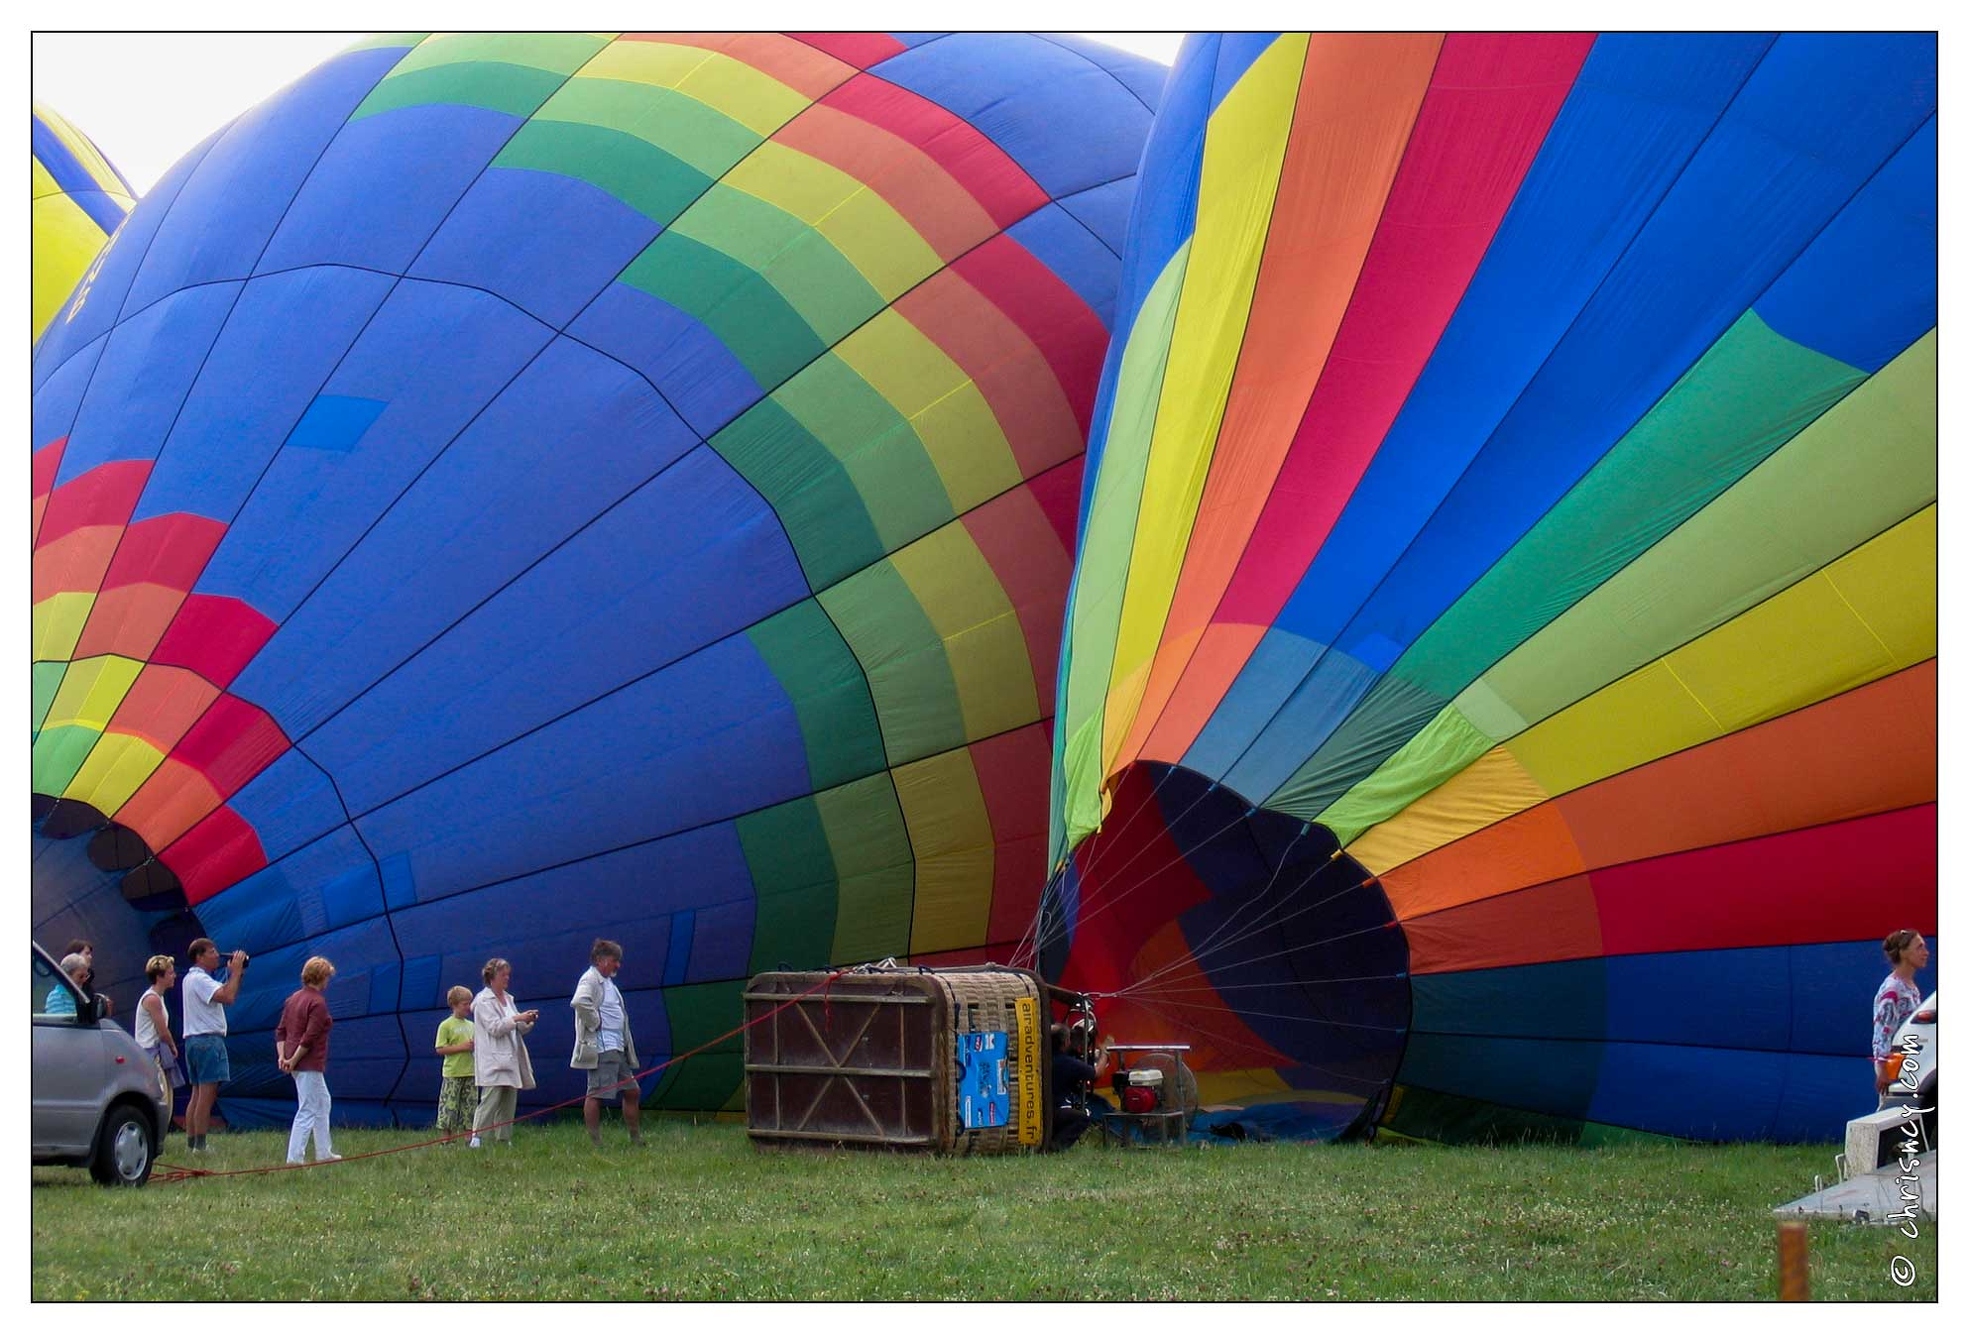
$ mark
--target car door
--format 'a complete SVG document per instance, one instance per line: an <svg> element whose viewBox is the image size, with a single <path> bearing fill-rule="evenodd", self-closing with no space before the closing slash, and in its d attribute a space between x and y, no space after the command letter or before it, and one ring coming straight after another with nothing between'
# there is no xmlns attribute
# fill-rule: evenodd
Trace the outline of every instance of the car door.
<svg viewBox="0 0 1969 1334"><path fill-rule="evenodd" d="M88 1003L44 954L31 950L32 982L32 1151L35 1158L82 1155L91 1151L106 1082L108 1058L100 1028L82 1023L79 1013ZM58 1002L50 1012L50 998L64 994L74 1004L66 1009Z"/></svg>

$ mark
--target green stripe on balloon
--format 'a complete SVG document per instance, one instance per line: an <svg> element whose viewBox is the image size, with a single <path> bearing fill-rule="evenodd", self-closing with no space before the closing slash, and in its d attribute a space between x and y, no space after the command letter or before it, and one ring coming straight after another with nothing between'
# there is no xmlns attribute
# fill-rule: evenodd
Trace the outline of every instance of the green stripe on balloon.
<svg viewBox="0 0 1969 1334"><path fill-rule="evenodd" d="M839 909L832 947L832 962L845 964L908 954L914 895L914 854L892 780L887 772L816 794L815 803L826 831L838 879Z"/></svg>
<svg viewBox="0 0 1969 1334"><path fill-rule="evenodd" d="M655 85L583 74L570 80L535 113L535 122L579 123L618 131L637 138L691 166L710 180L722 176L763 141L755 131L700 101L678 91Z"/></svg>
<svg viewBox="0 0 1969 1334"><path fill-rule="evenodd" d="M710 445L772 505L797 554L810 587L826 587L881 558L886 550L866 506L866 500L843 464L779 403L770 399L756 405L712 438Z"/></svg>
<svg viewBox="0 0 1969 1334"><path fill-rule="evenodd" d="M658 223L667 224L692 203L710 183L710 177L641 138L605 127L536 118L523 125L493 160L492 166L543 171L586 181Z"/></svg>
<svg viewBox="0 0 1969 1334"><path fill-rule="evenodd" d="M432 67L386 78L368 95L349 118L351 123L382 112L421 106L446 105L478 107L520 117L531 116L562 82L565 76L529 67L487 62L472 62Z"/></svg>
<svg viewBox="0 0 1969 1334"><path fill-rule="evenodd" d="M870 685L890 767L962 746L966 741L961 704L944 645L933 624L894 565L886 559L820 594L820 600L860 663Z"/></svg>
<svg viewBox="0 0 1969 1334"><path fill-rule="evenodd" d="M740 817L735 825L750 872L757 901L750 969L753 973L782 968L801 970L827 967L837 916L837 878L825 828L814 798L805 797Z"/></svg>
<svg viewBox="0 0 1969 1334"><path fill-rule="evenodd" d="M749 629L748 637L786 691L795 708L806 753L810 782L815 789L824 789L874 773L886 767L879 725L862 668L818 603L808 599Z"/></svg>
<svg viewBox="0 0 1969 1334"><path fill-rule="evenodd" d="M826 347L777 290L761 276L724 253L672 229L658 236L627 268L618 280L662 300L699 320L738 358L759 385L779 384L822 353Z"/></svg>

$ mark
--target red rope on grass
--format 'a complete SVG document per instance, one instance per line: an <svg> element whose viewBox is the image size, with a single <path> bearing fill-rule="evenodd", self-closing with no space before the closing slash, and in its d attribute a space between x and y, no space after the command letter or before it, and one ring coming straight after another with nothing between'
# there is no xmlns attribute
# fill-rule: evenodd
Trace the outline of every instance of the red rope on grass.
<svg viewBox="0 0 1969 1334"><path fill-rule="evenodd" d="M482 1133L477 1128L419 1142L306 1163L292 1163L224 1171L194 1168L164 1168L160 1161L151 1180L160 1184L179 1184L186 1181L278 1173L356 1162L436 1146ZM843 970L830 970L822 981L756 1017L684 1053L674 1055L659 1063L592 1094L586 1093L483 1128L487 1132L577 1105L591 1096L598 1096L626 1087L673 1064L696 1056L789 1008L809 996L826 989Z"/></svg>

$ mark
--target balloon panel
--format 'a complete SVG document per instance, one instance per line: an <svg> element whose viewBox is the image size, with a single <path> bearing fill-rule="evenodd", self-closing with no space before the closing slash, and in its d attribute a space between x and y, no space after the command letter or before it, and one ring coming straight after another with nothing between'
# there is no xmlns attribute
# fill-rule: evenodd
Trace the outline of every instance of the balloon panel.
<svg viewBox="0 0 1969 1334"><path fill-rule="evenodd" d="M1394 1064L1372 1076L1323 1074L1279 1040L1210 1049L1205 1073L1254 1108L1353 1106L1347 1125L1424 1136L1827 1138L1866 1097L1864 1008L1889 930L1935 924L1936 80L1932 38L1876 34L1246 34L1192 36L1173 71L1145 156L1088 454L1078 565L1064 633L1049 855L1054 878L1037 954L1132 1006L1161 1005L1167 1033L1355 1023L1353 990L1401 989ZM1246 822L1295 821L1386 906L1403 950L1281 938L1265 962L1218 948L1204 903L1232 913L1250 884L1165 799L1200 786ZM1153 847L1184 869L1184 894L1135 893ZM1327 914L1311 888L1279 895L1278 913Z"/></svg>
<svg viewBox="0 0 1969 1334"><path fill-rule="evenodd" d="M34 362L36 932L102 940L106 980L134 995L144 955L206 933L257 960L233 1017L238 1119L273 1114L287 1088L265 1059L280 997L308 954L334 959L339 1103L366 1117L428 1119L436 1093L425 1032L491 954L513 961L516 993L541 1005L539 1102L579 1091L555 1053L572 1039L566 996L596 935L623 942L631 1020L650 1063L717 1038L738 1022L741 982L758 968L1004 952L1031 921L1045 873L1047 741L1082 455L1112 313L1129 198L1162 71L1124 54L1026 35L406 35L360 42L199 146L139 206L80 300L41 342ZM717 1108L737 1094L739 1044L731 1038L660 1077L665 1104Z"/></svg>
<svg viewBox="0 0 1969 1334"><path fill-rule="evenodd" d="M33 336L39 339L133 206L135 192L89 138L53 109L35 102L32 111L32 156Z"/></svg>

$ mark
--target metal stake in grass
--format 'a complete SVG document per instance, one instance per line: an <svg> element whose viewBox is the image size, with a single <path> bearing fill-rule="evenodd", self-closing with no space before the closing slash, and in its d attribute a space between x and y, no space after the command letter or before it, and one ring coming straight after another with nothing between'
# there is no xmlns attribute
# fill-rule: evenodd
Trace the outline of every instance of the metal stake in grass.
<svg viewBox="0 0 1969 1334"><path fill-rule="evenodd" d="M1809 1301L1809 1256L1807 1224L1802 1221L1788 1220L1778 1222L1778 1243L1779 1301Z"/></svg>

